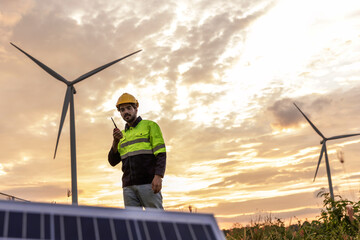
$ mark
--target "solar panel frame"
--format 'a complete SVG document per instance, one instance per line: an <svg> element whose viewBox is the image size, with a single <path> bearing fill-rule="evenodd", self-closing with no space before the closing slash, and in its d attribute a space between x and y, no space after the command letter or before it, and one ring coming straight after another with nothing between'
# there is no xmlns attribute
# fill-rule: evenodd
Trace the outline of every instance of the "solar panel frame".
<svg viewBox="0 0 360 240"><path fill-rule="evenodd" d="M127 208L125 209L115 208L56 204L3 201L0 200L0 240L8 238L12 233L16 239L29 239L29 235L33 234L28 229L30 225L38 226L38 223L29 222L35 215L38 220L40 215L40 228L35 235L40 237L30 239L44 239L65 240L72 236L72 239L88 239L84 234L85 219L92 219L95 233L95 240L107 239L110 235L112 239L131 240L151 240L153 239L166 240L169 234L176 237L177 240L186 240L190 239L199 240L208 239L215 240L219 239L224 240L224 235L218 226L213 214L194 213L165 211L157 209L148 209L144 211L139 208ZM9 221L16 221L21 225L21 233L14 234L14 228L10 228ZM126 234L117 229L118 226L126 230ZM21 221L19 218L20 214L22 217Z"/></svg>

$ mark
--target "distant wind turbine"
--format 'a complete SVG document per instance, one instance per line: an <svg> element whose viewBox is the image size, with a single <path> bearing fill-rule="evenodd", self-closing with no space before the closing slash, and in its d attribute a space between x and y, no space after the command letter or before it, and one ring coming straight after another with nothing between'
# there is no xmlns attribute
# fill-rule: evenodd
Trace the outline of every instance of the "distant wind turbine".
<svg viewBox="0 0 360 240"><path fill-rule="evenodd" d="M79 82L99 72L120 61L124 59L141 51L141 50L134 52L123 57L106 64L91 71L83 75L72 81L69 81L27 53L12 43L9 43L12 45L28 57L49 74L58 80L66 84L67 86L62 112L59 128L55 149L54 156L55 160L58 145L63 125L65 119L69 104L70 104L70 136L71 158L71 172L72 190L71 188L72 196L72 204L78 204L77 183L76 158L76 152L75 129L74 101L74 96L73 96L76 92L74 85Z"/></svg>
<svg viewBox="0 0 360 240"><path fill-rule="evenodd" d="M360 135L360 133L355 134L351 134L335 136L328 138L325 137L315 126L309 119L300 109L294 102L295 106L305 118L312 127L322 138L323 139L319 143L323 145L322 146L315 174L313 181L315 181L319 167L323 154L325 154L325 160L327 173L329 188L331 198L334 200L333 188L332 184L330 168L327 151L326 145L326 141L331 140L345 138Z"/></svg>

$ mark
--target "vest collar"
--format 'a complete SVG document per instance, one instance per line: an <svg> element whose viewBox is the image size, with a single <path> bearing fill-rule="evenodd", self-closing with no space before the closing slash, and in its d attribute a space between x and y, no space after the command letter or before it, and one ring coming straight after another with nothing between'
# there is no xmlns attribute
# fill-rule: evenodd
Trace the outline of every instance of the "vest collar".
<svg viewBox="0 0 360 240"><path fill-rule="evenodd" d="M135 124L131 127L135 128L142 119L140 116L138 116L134 123ZM128 123L126 123L125 127L125 131L127 131L130 127Z"/></svg>

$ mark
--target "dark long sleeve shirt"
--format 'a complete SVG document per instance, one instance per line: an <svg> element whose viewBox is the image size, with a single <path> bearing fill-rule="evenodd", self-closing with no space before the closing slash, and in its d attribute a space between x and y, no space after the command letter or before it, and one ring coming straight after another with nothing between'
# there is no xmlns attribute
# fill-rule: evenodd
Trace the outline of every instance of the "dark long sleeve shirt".
<svg viewBox="0 0 360 240"><path fill-rule="evenodd" d="M160 129L156 123L148 120L143 120L139 116L132 127L126 126L124 131L123 129L123 137L120 141L117 153L111 148L108 155L108 160L111 166L115 166L122 161L123 178L122 176L123 187L134 185L148 184L151 183L155 175L164 176L166 165L166 155L165 146Z"/></svg>

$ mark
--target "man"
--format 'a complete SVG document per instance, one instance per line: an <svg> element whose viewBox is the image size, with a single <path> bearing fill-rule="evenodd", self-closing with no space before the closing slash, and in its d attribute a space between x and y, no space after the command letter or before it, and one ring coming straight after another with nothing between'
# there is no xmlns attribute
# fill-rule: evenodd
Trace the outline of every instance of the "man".
<svg viewBox="0 0 360 240"><path fill-rule="evenodd" d="M123 93L118 100L116 106L126 124L125 130L121 131L116 127L113 131L113 144L108 155L108 160L111 165L114 166L121 162L123 174L122 180L123 188L123 195L125 207L131 206L149 208L158 208L163 209L161 192L162 184L162 179L164 176L166 164L166 152L164 140L160 128L155 122L148 120L143 120L137 113L139 104L135 97L127 93Z"/></svg>

